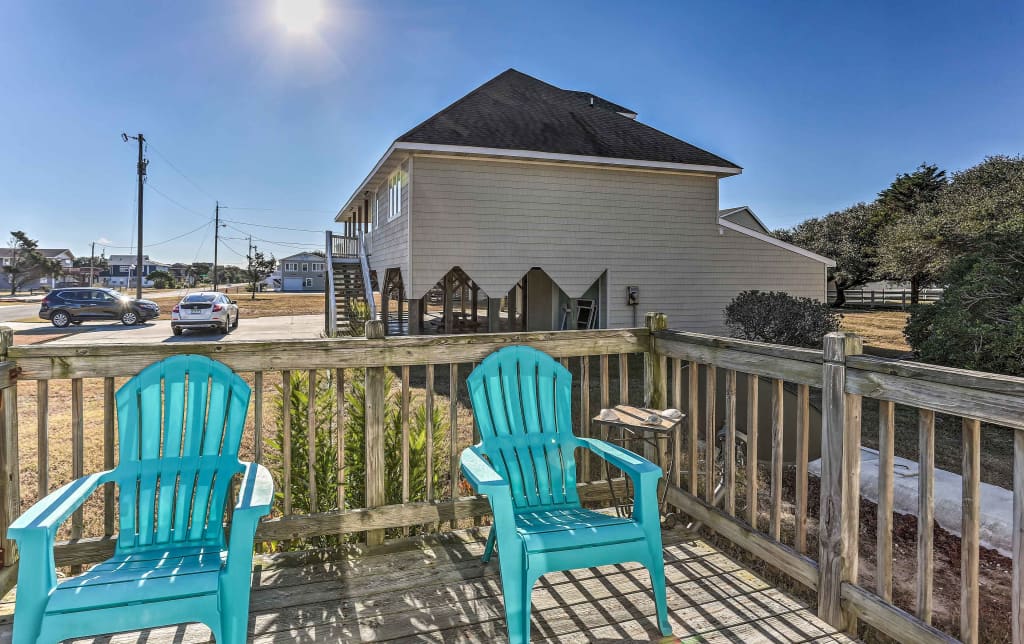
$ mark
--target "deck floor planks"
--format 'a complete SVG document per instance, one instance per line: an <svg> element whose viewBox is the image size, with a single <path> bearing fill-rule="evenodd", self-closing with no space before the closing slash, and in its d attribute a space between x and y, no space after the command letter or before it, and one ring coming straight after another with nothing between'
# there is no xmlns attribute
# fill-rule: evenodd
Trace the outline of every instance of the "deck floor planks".
<svg viewBox="0 0 1024 644"><path fill-rule="evenodd" d="M297 641L314 642L355 641L506 642L498 562L485 566L478 560L484 545L479 534L462 533L412 540L396 549L367 553L353 547L350 554L329 562L298 556L299 565L281 565L280 558L264 558L254 572L249 640L262 644ZM675 633L682 641L731 642L849 642L796 600L779 591L700 540L690 540L678 532L665 533L665 555L670 619ZM534 587L532 641L584 642L660 641L654 618L654 606L646 570L634 564L548 574ZM209 629L192 624L78 640L74 642L172 644L210 641ZM10 641L10 625L0 625L0 644Z"/></svg>

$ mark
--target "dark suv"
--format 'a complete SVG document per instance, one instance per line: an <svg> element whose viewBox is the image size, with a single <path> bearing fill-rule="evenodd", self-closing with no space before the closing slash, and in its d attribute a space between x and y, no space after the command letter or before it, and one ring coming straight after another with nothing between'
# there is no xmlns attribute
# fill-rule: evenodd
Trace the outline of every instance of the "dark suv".
<svg viewBox="0 0 1024 644"><path fill-rule="evenodd" d="M159 307L156 303L148 300L138 300L127 297L111 289L78 287L53 289L42 300L39 316L43 319L50 320L53 325L60 328L66 327L70 324L80 324L84 321L96 319L119 319L124 325L133 325L158 317L160 312Z"/></svg>

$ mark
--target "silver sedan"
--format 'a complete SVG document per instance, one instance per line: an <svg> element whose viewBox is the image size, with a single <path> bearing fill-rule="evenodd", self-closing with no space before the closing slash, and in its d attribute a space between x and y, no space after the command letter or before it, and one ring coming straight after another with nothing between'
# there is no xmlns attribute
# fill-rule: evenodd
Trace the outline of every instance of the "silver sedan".
<svg viewBox="0 0 1024 644"><path fill-rule="evenodd" d="M174 335L181 335L185 329L206 328L216 329L226 334L238 326L239 312L237 304L234 300L230 300L225 294L217 292L200 292L187 295L171 310L171 325Z"/></svg>

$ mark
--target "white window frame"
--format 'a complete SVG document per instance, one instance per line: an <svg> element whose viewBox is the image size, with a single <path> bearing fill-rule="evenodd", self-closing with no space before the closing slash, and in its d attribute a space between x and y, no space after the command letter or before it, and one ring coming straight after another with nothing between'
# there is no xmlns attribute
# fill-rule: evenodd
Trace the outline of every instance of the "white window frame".
<svg viewBox="0 0 1024 644"><path fill-rule="evenodd" d="M323 272L325 269L325 265L324 263L314 262L312 265L312 271L315 272Z"/></svg>
<svg viewBox="0 0 1024 644"><path fill-rule="evenodd" d="M389 206L388 220L391 221L401 215L402 185L403 181L403 172L398 169L389 179L388 184Z"/></svg>
<svg viewBox="0 0 1024 644"><path fill-rule="evenodd" d="M304 272L309 272L309 263L307 262L303 262L301 271Z"/></svg>
<svg viewBox="0 0 1024 644"><path fill-rule="evenodd" d="M310 277L306 277L304 281L304 288L314 287L313 286L313 278Z"/></svg>
<svg viewBox="0 0 1024 644"><path fill-rule="evenodd" d="M298 263L294 262L286 262L284 270L291 272L298 272Z"/></svg>

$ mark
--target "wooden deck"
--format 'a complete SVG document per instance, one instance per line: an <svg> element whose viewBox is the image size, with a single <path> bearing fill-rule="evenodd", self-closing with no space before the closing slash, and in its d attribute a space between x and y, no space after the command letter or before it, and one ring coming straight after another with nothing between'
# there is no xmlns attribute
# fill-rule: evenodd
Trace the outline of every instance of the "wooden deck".
<svg viewBox="0 0 1024 644"><path fill-rule="evenodd" d="M483 545L478 535L462 532L383 546L387 550L367 555L357 553L329 561L312 560L309 552L288 556L287 566L279 558L256 565L251 608L250 635L254 642L419 641L431 642L506 642L497 560L485 566L479 560ZM804 604L784 594L703 542L672 532L665 534L665 557L670 617L677 637L684 642L850 642L815 616ZM665 641L657 631L646 571L636 565L622 565L547 575L535 586L532 635L535 642ZM210 630L194 624L78 641L157 644L208 642ZM10 642L11 596L0 607L0 642Z"/></svg>

